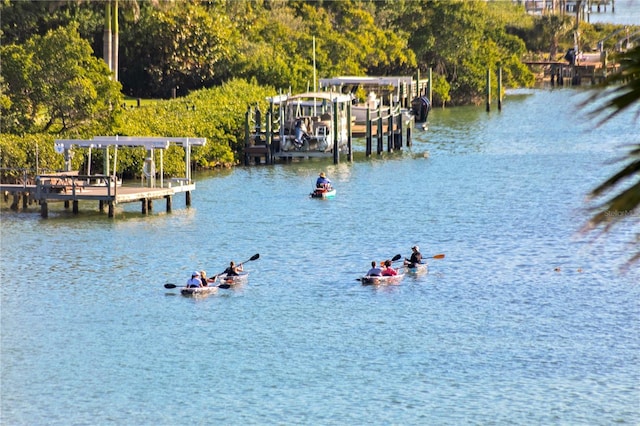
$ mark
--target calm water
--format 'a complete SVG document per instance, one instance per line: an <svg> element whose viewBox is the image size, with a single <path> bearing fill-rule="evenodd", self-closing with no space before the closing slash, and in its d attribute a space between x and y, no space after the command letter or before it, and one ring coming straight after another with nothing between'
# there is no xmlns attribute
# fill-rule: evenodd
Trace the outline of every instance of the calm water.
<svg viewBox="0 0 640 426"><path fill-rule="evenodd" d="M617 24L620 25L640 25L640 0L614 0L615 12L612 12L611 6L606 7L606 13L603 7L600 13L597 13L597 9L594 5L589 17L589 22L594 23L600 22Z"/></svg>
<svg viewBox="0 0 640 426"><path fill-rule="evenodd" d="M115 221L98 212L95 204L80 205L80 218L53 207L47 220L40 219L36 207L24 214L2 210L1 303L1 421L2 425L383 424L555 424L578 425L640 425L640 267L623 274L620 269L636 246L629 244L639 227L630 224L599 240L577 232L587 219L585 193L619 167L608 163L622 154L621 145L638 140L638 126L629 113L596 130L573 107L582 94L567 88L515 91L506 98L502 112L485 113L484 107L434 110L427 132L416 132L412 149L366 160L360 144L354 164L312 161L199 175L192 207L186 210L182 196L174 200L174 212L166 215L160 202L152 216L141 218L138 204L119 207ZM202 299L190 299L163 288L164 282L183 283L194 268L221 273L229 260L244 261L257 252L261 258L246 265L251 274L248 285ZM430 262L430 274L384 288L363 287L355 280L373 261L408 254L415 243L427 257L443 252L447 258ZM307 198L319 169L327 171L339 190L336 199L326 201Z"/></svg>

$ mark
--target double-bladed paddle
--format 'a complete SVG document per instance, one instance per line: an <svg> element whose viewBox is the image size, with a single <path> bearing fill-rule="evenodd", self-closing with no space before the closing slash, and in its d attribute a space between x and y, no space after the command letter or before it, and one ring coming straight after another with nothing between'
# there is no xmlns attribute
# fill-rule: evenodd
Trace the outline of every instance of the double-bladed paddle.
<svg viewBox="0 0 640 426"><path fill-rule="evenodd" d="M260 257L259 253L255 253L252 257L245 261L241 262L238 266L240 266L247 262L256 260ZM165 288L170 289L179 288L177 287L183 288L187 286L179 286L175 284L171 283L166 283L164 286ZM224 289L227 289L231 287L231 285L227 284L220 284L216 287ZM212 279L214 283L217 278L217 277L225 273L223 271L222 273L214 275Z"/></svg>
<svg viewBox="0 0 640 426"><path fill-rule="evenodd" d="M247 260L244 261L237 265L237 268L241 266L245 263L256 260L260 257L259 253L257 253ZM233 285L227 284L219 284L218 287L223 289L227 289L231 287ZM213 276L213 280L215 281L216 280L218 276L224 274L224 270L222 273L217 274Z"/></svg>

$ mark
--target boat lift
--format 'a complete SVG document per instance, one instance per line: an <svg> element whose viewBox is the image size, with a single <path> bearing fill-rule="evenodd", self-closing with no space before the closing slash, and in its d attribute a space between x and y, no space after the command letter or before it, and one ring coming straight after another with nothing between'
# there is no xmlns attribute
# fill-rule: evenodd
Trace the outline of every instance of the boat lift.
<svg viewBox="0 0 640 426"><path fill-rule="evenodd" d="M152 188L156 186L155 178L156 170L154 158L154 149L160 149L160 187L164 187L163 153L172 143L182 145L185 149L185 177L181 179L187 183L191 183L191 146L202 146L206 144L206 138L174 137L141 137L117 136L96 136L92 139L87 140L77 139L67 139L55 140L55 151L65 155L65 171L71 171L71 159L73 155L72 151L73 147L89 148L89 168L86 174L90 175L91 153L92 148L105 149L105 158L104 175L111 175L110 170L113 170L113 176L117 168L117 151L119 146L136 147L144 147L147 151L142 172L142 179L143 185ZM110 146L114 147L113 165L111 166L109 159Z"/></svg>

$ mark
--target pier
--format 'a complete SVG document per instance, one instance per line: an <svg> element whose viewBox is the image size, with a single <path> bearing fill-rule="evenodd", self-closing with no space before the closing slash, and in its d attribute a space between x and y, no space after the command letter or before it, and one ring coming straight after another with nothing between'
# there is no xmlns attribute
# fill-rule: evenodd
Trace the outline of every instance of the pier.
<svg viewBox="0 0 640 426"><path fill-rule="evenodd" d="M415 114L413 101L428 92L430 79L415 80L411 77L338 77L333 79L321 79L321 87L326 91L305 93L297 95L280 95L269 98L269 110L264 114L257 108L248 108L245 119L244 165L259 164L272 164L276 161L289 161L299 158L332 158L334 164L338 164L342 155L346 155L349 162L353 160L352 138L365 138L367 157L373 153L391 152L411 145L411 133L417 117L422 117L425 122L428 111ZM354 91L366 91L368 95L366 102L357 104Z"/></svg>
<svg viewBox="0 0 640 426"><path fill-rule="evenodd" d="M71 170L39 173L22 170L17 173L20 177L11 182L0 181L0 191L3 195L3 202L9 202L9 196L13 198L10 206L12 210L27 209L30 204L39 203L41 217L48 218L49 203L61 202L75 214L79 214L79 201L93 201L98 203L100 213L107 209L109 217L115 217L115 205L127 203L141 203L141 214L148 214L153 212L153 200L165 200L166 212L172 212L173 196L184 193L186 205L191 206L191 192L196 189L196 183L191 179L190 166L190 154L191 146L203 146L206 142L206 138L118 137L100 136L90 140L55 140L56 150L65 156L65 164L70 168L71 151L74 147L95 148L107 150L105 174L81 174L77 171ZM116 174L117 146L146 147L147 153L139 184L124 185ZM183 177L164 178L162 159L162 152L171 144L181 144L185 149L185 173ZM156 172L154 157L154 150L160 150L160 173ZM114 148L113 165L108 164L108 150ZM1 175L9 174L9 170L3 170Z"/></svg>

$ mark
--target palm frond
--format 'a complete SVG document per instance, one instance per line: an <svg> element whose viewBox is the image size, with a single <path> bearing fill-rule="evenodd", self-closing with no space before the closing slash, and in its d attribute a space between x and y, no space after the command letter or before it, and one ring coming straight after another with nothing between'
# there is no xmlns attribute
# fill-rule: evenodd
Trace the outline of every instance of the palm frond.
<svg viewBox="0 0 640 426"><path fill-rule="evenodd" d="M625 156L617 161L625 163L622 169L606 180L590 192L589 199L595 199L601 197L609 197L593 209L593 214L583 230L588 231L600 227L603 232L609 232L612 227L620 224L626 220L637 221L640 216L640 143L634 143ZM637 120L640 115L640 45L616 57L620 64L619 70L606 78L604 82L597 86L595 92L585 101L581 104L581 108L590 107L595 104L595 108L587 114L592 118L600 118L596 126L599 126L621 113L634 107L638 108L633 118ZM640 260L640 252L636 252L628 259L627 266ZM640 235L635 235L635 242L640 241Z"/></svg>

